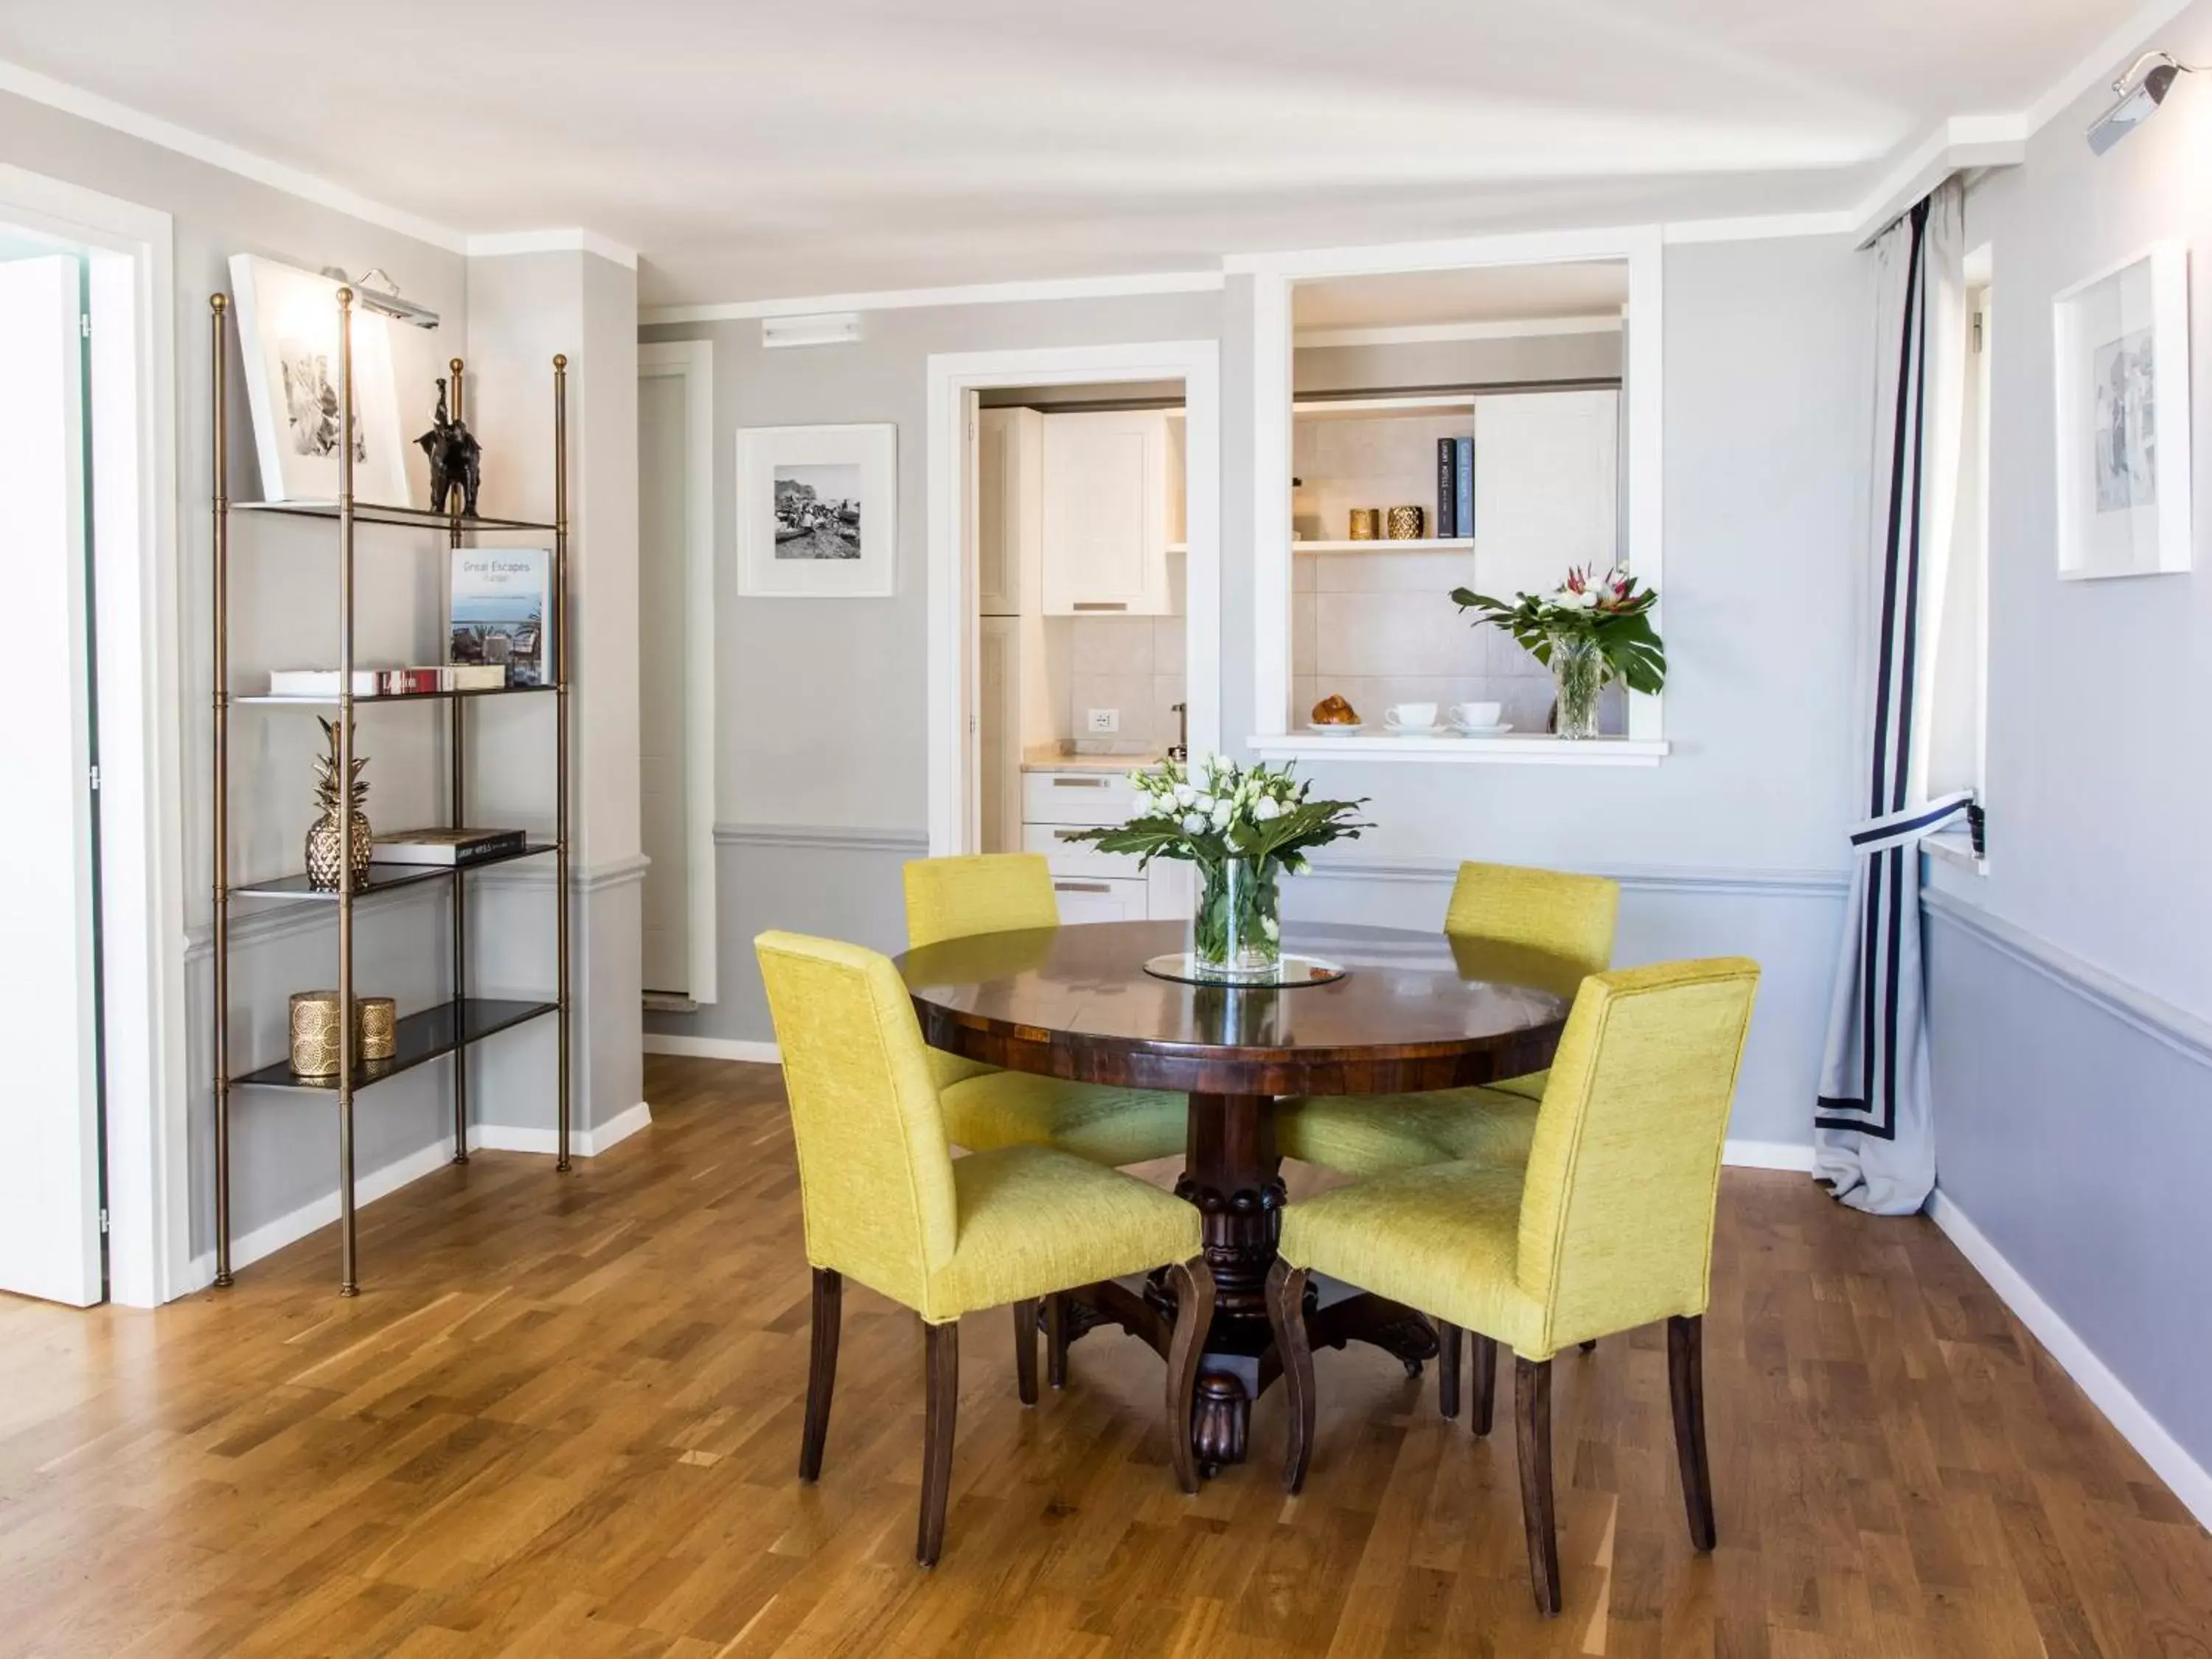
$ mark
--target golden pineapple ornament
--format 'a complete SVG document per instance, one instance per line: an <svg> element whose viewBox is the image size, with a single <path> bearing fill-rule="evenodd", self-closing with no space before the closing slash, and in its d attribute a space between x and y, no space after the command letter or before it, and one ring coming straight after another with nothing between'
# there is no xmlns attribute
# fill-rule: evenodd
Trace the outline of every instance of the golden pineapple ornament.
<svg viewBox="0 0 2212 1659"><path fill-rule="evenodd" d="M329 751L317 761L316 796L322 811L307 834L305 854L309 885L319 890L335 890L340 886L342 860L350 858L353 884L358 888L367 878L373 852L373 830L363 810L368 786L360 779L368 757L356 756L352 759L349 791L340 785L339 730L332 721L322 720ZM341 815L349 817L349 846L342 844Z"/></svg>

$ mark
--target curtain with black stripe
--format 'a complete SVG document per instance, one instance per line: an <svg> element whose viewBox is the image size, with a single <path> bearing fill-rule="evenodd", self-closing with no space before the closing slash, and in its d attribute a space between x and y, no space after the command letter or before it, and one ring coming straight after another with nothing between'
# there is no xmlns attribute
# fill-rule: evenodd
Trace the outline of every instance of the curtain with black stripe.
<svg viewBox="0 0 2212 1659"><path fill-rule="evenodd" d="M1918 1211L1934 1186L1936 1170L1924 1023L1919 839L1966 811L1968 796L1926 797L1929 706L1934 679L1934 647L1954 530L1966 385L1963 185L1954 176L1885 232L1869 249L1875 272L1875 384L1866 643L1861 706L1869 718L1853 790L1864 815L1850 833L1852 876L1815 1115L1815 1174L1842 1201L1877 1214Z"/></svg>

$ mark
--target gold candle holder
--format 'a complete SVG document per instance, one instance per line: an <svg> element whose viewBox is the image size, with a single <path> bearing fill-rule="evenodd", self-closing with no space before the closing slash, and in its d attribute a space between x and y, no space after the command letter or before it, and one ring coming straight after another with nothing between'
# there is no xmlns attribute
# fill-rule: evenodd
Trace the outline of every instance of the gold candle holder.
<svg viewBox="0 0 2212 1659"><path fill-rule="evenodd" d="M1378 538L1379 510L1372 507L1351 508L1349 514L1348 539L1354 541L1370 541Z"/></svg>
<svg viewBox="0 0 2212 1659"><path fill-rule="evenodd" d="M1388 538L1395 540L1413 540L1422 538L1424 524L1424 509L1419 506L1397 506L1390 508L1388 516Z"/></svg>
<svg viewBox="0 0 2212 1659"><path fill-rule="evenodd" d="M310 1078L335 1077L340 1064L340 1035L337 991L326 989L295 993L289 999L290 1052L291 1069L295 1075Z"/></svg>
<svg viewBox="0 0 2212 1659"><path fill-rule="evenodd" d="M392 1060L396 1053L396 1004L392 997L371 996L356 999L356 1047L361 1058L366 1060Z"/></svg>

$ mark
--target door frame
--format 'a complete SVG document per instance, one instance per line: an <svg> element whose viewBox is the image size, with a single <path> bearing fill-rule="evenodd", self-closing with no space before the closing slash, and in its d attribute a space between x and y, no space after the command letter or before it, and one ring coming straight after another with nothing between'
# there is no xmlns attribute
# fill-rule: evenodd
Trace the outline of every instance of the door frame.
<svg viewBox="0 0 2212 1659"><path fill-rule="evenodd" d="M927 807L930 854L940 857L974 850L972 748L967 731L980 627L970 546L965 410L972 394L999 387L1180 380L1184 386L1186 432L1186 691L1189 748L1194 756L1217 751L1221 741L1220 391L1218 342L1199 339L930 355L927 360Z"/></svg>
<svg viewBox="0 0 2212 1659"><path fill-rule="evenodd" d="M717 1001L719 928L714 830L718 802L715 722L716 661L714 478L714 455L712 343L694 341L640 343L638 350L639 377L676 377L684 383L686 410L686 527L684 569L688 617L685 641L685 847L692 926L688 929L690 999L701 1006Z"/></svg>
<svg viewBox="0 0 2212 1659"><path fill-rule="evenodd" d="M186 810L181 781L182 685L177 559L169 559L181 511L177 451L173 227L167 213L0 163L0 220L76 245L89 260L94 556L101 756L100 845L111 1299L130 1306L155 1306L198 1288L212 1276L211 1259L196 1265L191 1255L184 861ZM204 434L195 454L210 453Z"/></svg>

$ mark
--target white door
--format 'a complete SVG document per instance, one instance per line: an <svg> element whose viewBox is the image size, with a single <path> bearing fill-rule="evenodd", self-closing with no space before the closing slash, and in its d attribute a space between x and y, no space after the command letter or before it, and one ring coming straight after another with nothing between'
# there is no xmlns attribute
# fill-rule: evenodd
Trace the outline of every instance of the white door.
<svg viewBox="0 0 2212 1659"><path fill-rule="evenodd" d="M0 884L0 1045L10 1071L0 1115L0 1289L84 1307L102 1299L100 1180L90 711L88 708L80 265L75 258L52 256L0 266L0 581L8 597L15 684L40 688L42 706L64 716L0 720L0 776L7 779L8 810L0 815L0 850L12 878Z"/></svg>
<svg viewBox="0 0 2212 1659"><path fill-rule="evenodd" d="M1601 390L1486 395L1475 398L1475 587L1492 595L1552 591L1571 566L1608 567L1615 557L1619 438L1618 391Z"/></svg>
<svg viewBox="0 0 2212 1659"><path fill-rule="evenodd" d="M712 731L714 589L711 553L711 441L705 380L712 363L696 346L641 346L638 401L640 568L639 720L641 848L650 861L642 887L641 982L647 993L707 1003L715 999L715 897L714 876Z"/></svg>
<svg viewBox="0 0 2212 1659"><path fill-rule="evenodd" d="M1048 414L1043 417L1042 609L1047 615L1164 613L1170 604L1166 568L1168 432L1164 411Z"/></svg>

